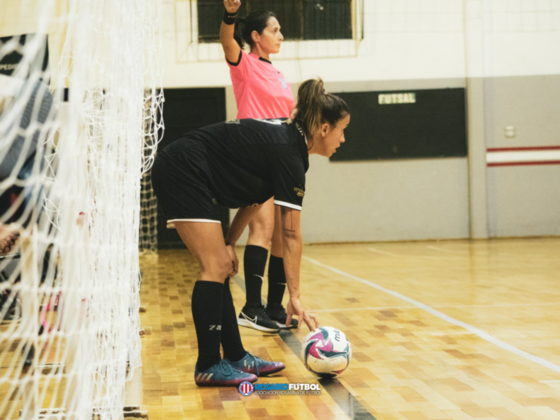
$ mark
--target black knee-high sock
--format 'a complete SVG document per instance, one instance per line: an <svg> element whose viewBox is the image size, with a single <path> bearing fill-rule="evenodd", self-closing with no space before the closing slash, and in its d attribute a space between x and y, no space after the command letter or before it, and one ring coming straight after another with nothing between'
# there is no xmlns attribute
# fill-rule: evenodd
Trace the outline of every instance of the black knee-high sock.
<svg viewBox="0 0 560 420"><path fill-rule="evenodd" d="M220 347L222 326L223 284L215 282L199 280L195 284L192 297L192 311L198 342L198 354L197 367L198 371L204 371L220 361Z"/></svg>
<svg viewBox="0 0 560 420"><path fill-rule="evenodd" d="M261 304L262 283L268 254L268 250L259 246L247 245L245 249L244 258L245 281L246 287L246 294L247 304L251 306L256 306Z"/></svg>
<svg viewBox="0 0 560 420"><path fill-rule="evenodd" d="M283 258L277 257L271 254L269 263L268 272L268 278L269 284L268 293L268 297L267 301L269 305L272 304L281 304L286 286L286 280L283 262Z"/></svg>
<svg viewBox="0 0 560 420"><path fill-rule="evenodd" d="M221 341L224 352L224 357L232 361L237 361L241 359L246 355L246 351L243 346L241 339L234 306L229 283L229 278L227 278L224 283L223 296L222 319L222 324Z"/></svg>

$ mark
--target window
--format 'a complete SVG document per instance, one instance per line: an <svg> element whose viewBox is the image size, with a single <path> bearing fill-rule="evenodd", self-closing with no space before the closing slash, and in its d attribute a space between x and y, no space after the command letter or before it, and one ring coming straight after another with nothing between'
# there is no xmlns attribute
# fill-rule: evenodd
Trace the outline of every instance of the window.
<svg viewBox="0 0 560 420"><path fill-rule="evenodd" d="M352 0L244 0L239 12L239 16L244 16L254 10L270 10L275 12L282 27L282 32L286 40L317 40L352 39ZM198 0L197 4L198 20L198 42L203 43L210 43L219 42L219 31L223 14L223 0Z"/></svg>

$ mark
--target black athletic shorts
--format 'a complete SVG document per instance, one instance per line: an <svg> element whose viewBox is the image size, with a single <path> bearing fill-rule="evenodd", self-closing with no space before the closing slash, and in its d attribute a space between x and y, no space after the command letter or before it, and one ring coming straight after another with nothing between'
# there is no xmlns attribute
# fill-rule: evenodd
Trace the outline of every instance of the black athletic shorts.
<svg viewBox="0 0 560 420"><path fill-rule="evenodd" d="M166 217L168 228L173 228L176 221L221 223L219 206L210 186L210 179L211 173L207 161L206 150L203 144L196 140L182 137L174 142L182 147L175 147L174 143L158 154L152 167L152 182L154 191Z"/></svg>

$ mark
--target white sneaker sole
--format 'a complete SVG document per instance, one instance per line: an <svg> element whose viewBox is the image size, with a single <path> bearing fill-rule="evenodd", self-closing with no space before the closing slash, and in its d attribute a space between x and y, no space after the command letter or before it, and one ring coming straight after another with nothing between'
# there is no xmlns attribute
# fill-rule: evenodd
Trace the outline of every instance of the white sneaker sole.
<svg viewBox="0 0 560 420"><path fill-rule="evenodd" d="M297 328L297 325L293 326L286 326L286 325L281 323L277 321L274 321L278 326L281 329L292 329Z"/></svg>
<svg viewBox="0 0 560 420"><path fill-rule="evenodd" d="M279 332L279 329L274 329L258 325L258 324L249 321L245 319L237 318L238 325L246 327L255 329L260 331L269 332Z"/></svg>

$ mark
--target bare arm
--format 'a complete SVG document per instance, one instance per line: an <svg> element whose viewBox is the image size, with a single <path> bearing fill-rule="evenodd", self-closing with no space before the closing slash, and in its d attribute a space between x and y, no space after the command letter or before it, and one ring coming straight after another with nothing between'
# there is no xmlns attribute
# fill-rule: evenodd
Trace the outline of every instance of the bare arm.
<svg viewBox="0 0 560 420"><path fill-rule="evenodd" d="M281 207L282 250L282 255L284 262L287 286L291 297L300 298L299 277L300 268L302 253L302 241L300 220L302 212L285 207Z"/></svg>
<svg viewBox="0 0 560 420"><path fill-rule="evenodd" d="M282 244L283 244L282 232L281 213L281 206L275 206L274 213L274 227L271 246L271 254L278 258L282 258L283 256Z"/></svg>
<svg viewBox="0 0 560 420"><path fill-rule="evenodd" d="M245 228L262 206L262 205L240 208L236 214L228 230L225 241L226 241L226 248L232 260L232 271L229 276L233 276L237 274L239 266L239 262L235 250L235 245Z"/></svg>
<svg viewBox="0 0 560 420"><path fill-rule="evenodd" d="M225 54L225 58L231 63L235 63L238 61L240 52L241 50L238 44L234 38L234 25L228 25L222 22L220 30L220 40ZM224 6L228 13L235 14L238 10L241 5L241 0L224 0Z"/></svg>
<svg viewBox="0 0 560 420"><path fill-rule="evenodd" d="M319 326L316 316L304 310L301 302L300 279L300 269L302 253L301 216L300 211L285 207L281 207L282 250L287 287L290 295L290 299L287 310L288 317L285 325L290 325L293 314L298 316L298 329L303 321L311 331Z"/></svg>

